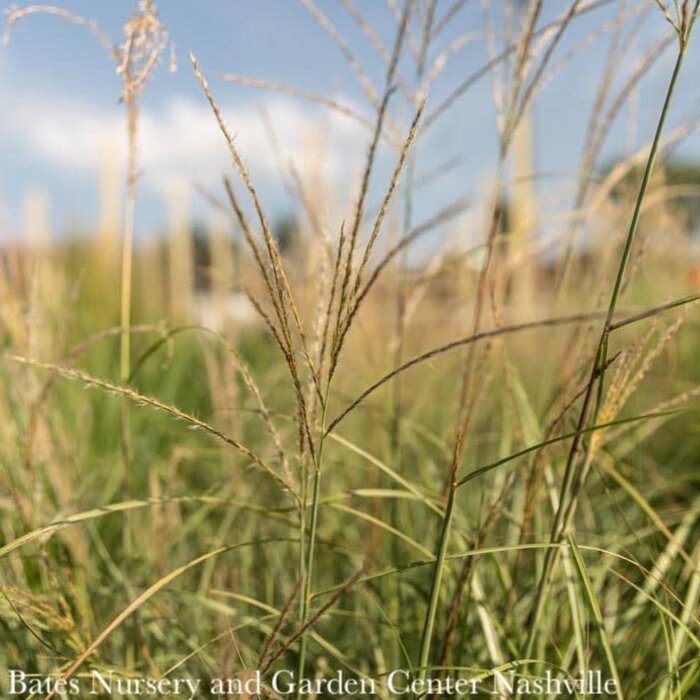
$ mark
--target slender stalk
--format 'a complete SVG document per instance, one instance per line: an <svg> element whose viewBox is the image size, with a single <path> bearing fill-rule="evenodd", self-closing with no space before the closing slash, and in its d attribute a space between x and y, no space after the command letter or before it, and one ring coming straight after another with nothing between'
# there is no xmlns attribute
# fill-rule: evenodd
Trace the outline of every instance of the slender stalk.
<svg viewBox="0 0 700 700"><path fill-rule="evenodd" d="M128 380L130 372L130 335L128 331L131 319L132 275L134 227L137 178L137 165L138 118L135 105L131 103L127 106L128 134L128 155L126 199L125 203L122 248L121 291L121 310L120 314L122 331L120 347L120 378L123 383Z"/></svg>
<svg viewBox="0 0 700 700"><path fill-rule="evenodd" d="M613 320L637 232L643 204L655 162L663 131L685 55L692 25L680 35L679 51L655 132L618 268L605 320L597 347L574 438L569 451L561 488L561 497L554 519L551 532L551 543L558 542L571 523L576 509L576 493L571 488L572 484L582 486L582 472L574 479L577 463L577 455L580 450L585 428L587 424L593 400L596 383L603 385L606 367L605 360L610 332L613 327ZM545 603L546 593L559 557L558 553L549 548L546 553L530 624L525 656L529 657L532 653L538 625ZM700 0L697 0L693 14L695 18L700 7Z"/></svg>
<svg viewBox="0 0 700 700"><path fill-rule="evenodd" d="M323 451L326 436L325 427L329 388L327 387L323 403L320 430L321 437L314 462L314 473L307 553L305 564L301 573L303 580L299 620L302 627L306 624L308 616L308 605L312 595L313 569L315 550L315 544L317 531ZM297 678L303 678L307 647L307 635L301 635ZM305 534L302 530L301 546L304 547ZM297 690L297 700L301 697L301 690ZM306 508L305 498L302 507L302 513ZM302 523L305 527L305 516L302 516Z"/></svg>
<svg viewBox="0 0 700 700"><path fill-rule="evenodd" d="M122 243L120 322L121 327L120 346L120 384L127 384L131 373L131 356L130 329L131 324L133 247L136 195L138 174L137 165L138 117L136 104L130 100L127 105L128 160ZM130 468L130 426L129 403L127 397L122 397L120 409L121 443L123 470L123 497L126 501L131 497ZM127 557L131 549L131 528L128 518L124 531L124 547Z"/></svg>
<svg viewBox="0 0 700 700"><path fill-rule="evenodd" d="M401 253L399 268L399 275L396 304L396 348L394 354L394 366L402 365L404 353L406 322L405 316L407 299L408 269L408 248L404 247ZM413 96L413 109L418 110L426 90L425 81L425 70L427 53L430 43L437 2L429 0L415 76L417 88ZM412 226L416 177L417 155L417 144L408 156L404 211L404 235L408 235ZM401 445L401 414L402 392L401 378L397 377L393 384L391 431L390 439L391 453L398 459Z"/></svg>
<svg viewBox="0 0 700 700"><path fill-rule="evenodd" d="M426 680L430 659L430 651L442 580L444 573L451 526L453 515L455 498L457 487L457 472L461 455L461 439L458 439L452 466L448 497L437 549L429 602L423 629L419 665L419 679Z"/></svg>

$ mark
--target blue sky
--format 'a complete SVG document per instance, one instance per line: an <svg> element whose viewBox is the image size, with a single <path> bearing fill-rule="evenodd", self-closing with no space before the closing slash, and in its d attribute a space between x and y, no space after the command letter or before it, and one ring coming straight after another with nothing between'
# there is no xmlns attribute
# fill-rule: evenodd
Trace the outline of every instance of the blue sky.
<svg viewBox="0 0 700 700"><path fill-rule="evenodd" d="M161 18L177 48L178 70L172 76L162 64L147 89L142 112L142 172L137 218L140 237L164 228L169 194L191 192L194 181L218 192L222 173L231 171L227 152L189 65L188 52L196 53L274 219L297 207L285 190L280 161L269 139L268 118L281 144L283 164L291 157L305 177L320 169L333 225L337 225L349 204L367 144L369 134L350 120L294 97L281 96L223 82L219 77L223 71L276 81L338 98L372 120L372 109L343 56L299 0L165 0L160 3ZM56 236L72 230L88 232L96 226L99 206L98 166L105 153L119 153L123 144L123 106L119 104L120 82L110 58L90 34L57 18L36 15L18 24L0 53L0 239L22 234L22 205L27 191L39 189L48 196L51 226ZM455 157L461 164L445 178L421 191L416 200L416 219L424 218L463 193L478 199L495 167L497 148L491 84L488 77L476 84L417 144L418 176ZM588 117L603 68L611 32L601 32L555 75L538 95L533 108L537 170L544 173L576 170ZM646 142L652 133L676 49L673 45L658 61L608 135L603 160L613 159ZM339 0L316 0L336 26L379 91L385 66ZM465 76L482 66L488 57L486 43L479 38L455 54L429 94L428 112ZM129 1L66 0L60 6L95 20L114 42L121 41L123 24L137 3ZM619 71L618 87L668 26L653 6L640 25L635 13L625 25L635 42ZM621 9L645 4L619 0L576 19L555 55L553 65ZM669 127L700 114L697 74L700 38L690 52ZM468 0L429 56L429 64L452 39L467 31L483 31L481 0ZM393 44L397 24L384 0L354 0L387 47ZM538 191L545 207L570 196L571 178L559 176L540 179ZM383 149L374 185L376 199L394 158L388 147ZM397 94L392 104L392 117L405 128L411 113L408 104ZM694 135L683 144L678 154L690 158L700 155L699 139ZM546 0L543 22L556 17L568 3ZM211 212L193 193L194 218L207 219ZM399 70L411 81L416 66L408 53ZM454 0L438 0L437 18L444 16ZM498 17L504 3L489 3Z"/></svg>

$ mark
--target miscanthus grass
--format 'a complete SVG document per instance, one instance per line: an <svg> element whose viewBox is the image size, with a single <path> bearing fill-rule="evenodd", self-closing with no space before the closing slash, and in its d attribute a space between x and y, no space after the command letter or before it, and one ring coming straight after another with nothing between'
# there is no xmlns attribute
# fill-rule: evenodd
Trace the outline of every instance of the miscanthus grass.
<svg viewBox="0 0 700 700"><path fill-rule="evenodd" d="M55 289L39 289L41 250L26 259L6 253L0 272L0 337L4 347L0 409L0 620L7 643L0 652L0 667L80 680L93 669L134 677L263 678L263 695L277 697L268 681L276 669L318 681L342 673L381 684L398 668L416 696L460 676L506 696L513 679L530 683L548 673L561 681L598 671L613 682L616 698L693 698L700 677L699 558L700 497L697 481L697 295L679 285L683 262L653 247L657 221L688 236L688 223L663 178L666 155L697 127L698 120L666 127L700 2L625 3L602 18L607 0L572 0L550 9L543 1L482 3L473 16L467 2L389 1L390 37L372 24L365 4L344 0L336 6L301 0L299 5L346 63L365 105L259 76L220 74L191 54L191 67L233 167L217 191L198 184L195 189L237 233L234 244L218 229L204 245L218 253L201 263L201 239L188 240L187 222L177 222L187 279L176 280L177 261L134 244L143 91L170 43L155 2L138 2L116 46L95 23L51 4L9 9L6 36L31 15L48 14L87 29L110 52L122 81L127 144L119 292L109 313L97 303L107 292L88 274L100 251L57 247L50 260ZM295 238L286 245L244 157L246 138L221 98L231 89L272 92L349 121L363 140L340 217L301 163L288 161L271 119L266 123L283 179L300 212ZM548 243L530 238L549 215L537 193L531 129L537 97L588 45L609 41L566 214L558 213L560 255L546 267L536 252ZM418 219L420 190L457 178L464 161L457 149L440 166L426 172L426 140L481 80L489 80L498 152L481 202L464 193ZM676 46L677 57L651 142L601 173L599 157L619 115L632 109L635 92ZM208 277L221 308L230 295L255 318L208 329L193 318L196 275ZM415 250L441 230L460 243L438 250L427 263ZM635 38L642 23L656 22L658 36L637 61ZM157 285L170 274L167 285L189 301L175 317ZM601 226L609 239L580 256L580 233ZM477 243L465 243L465 213L479 204ZM460 60L479 43L484 61L455 72ZM582 17L590 19L590 32L570 39ZM354 26L348 37L338 28L336 10ZM309 146L309 161L323 161L323 146Z"/></svg>

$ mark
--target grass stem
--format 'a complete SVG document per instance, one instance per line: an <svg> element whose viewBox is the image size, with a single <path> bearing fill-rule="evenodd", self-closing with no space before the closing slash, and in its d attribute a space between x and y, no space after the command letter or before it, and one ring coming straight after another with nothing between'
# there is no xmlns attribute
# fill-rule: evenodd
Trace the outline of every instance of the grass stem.
<svg viewBox="0 0 700 700"><path fill-rule="evenodd" d="M605 319L596 350L574 437L568 455L560 492L560 498L551 529L551 543L558 542L570 524L576 509L577 493L570 492L572 484L577 484L580 490L582 478L574 479L577 462L585 428L588 422L596 383L603 385L605 374L605 356L614 317L634 242L637 234L642 208L655 163L661 138L686 53L692 23L680 41L679 49L651 146L622 252ZM539 623L546 600L546 594L556 563L559 559L559 552L549 548L546 553L531 617L525 653L526 658L531 655L536 637ZM700 0L697 0L693 16L695 17L700 6Z"/></svg>

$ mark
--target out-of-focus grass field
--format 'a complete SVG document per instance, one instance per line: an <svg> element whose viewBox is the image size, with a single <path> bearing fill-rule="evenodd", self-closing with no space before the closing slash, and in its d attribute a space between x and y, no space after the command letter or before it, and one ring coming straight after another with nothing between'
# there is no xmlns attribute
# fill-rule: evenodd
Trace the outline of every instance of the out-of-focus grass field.
<svg viewBox="0 0 700 700"><path fill-rule="evenodd" d="M192 233L188 221L164 239L123 248L124 230L48 245L30 241L4 247L0 277L0 669L73 676L111 669L126 677L235 677L255 669L292 669L317 678L341 669L351 676L381 679L394 668L411 669L416 676L490 678L496 672L577 678L591 668L618 682L621 698L697 698L700 681L700 451L697 277L692 258L692 177L685 177L679 198L673 163L660 158L649 184L628 262L621 263L649 146L640 159L600 173L581 189L577 211L561 225L563 242L583 224L605 232L590 247L542 260L531 249L533 192L520 189L500 170L485 216L481 267L454 249L412 258L395 245L427 233L367 210L359 194L341 232L317 225L325 206L312 198L285 236L251 207L244 177L216 195L231 214L231 231ZM534 62L513 61L501 166L527 167L527 137L519 128L528 116L527 87L547 53L524 24L520 41ZM407 122L396 144L394 209L412 196L414 156ZM435 216L459 233L461 206ZM126 113L138 121L138 89L127 97ZM158 34L139 59L163 47ZM621 296L609 304L621 270ZM148 2L138 17L157 17ZM402 51L403 29L398 21L396 46ZM132 290L126 317L122 290Z"/></svg>

